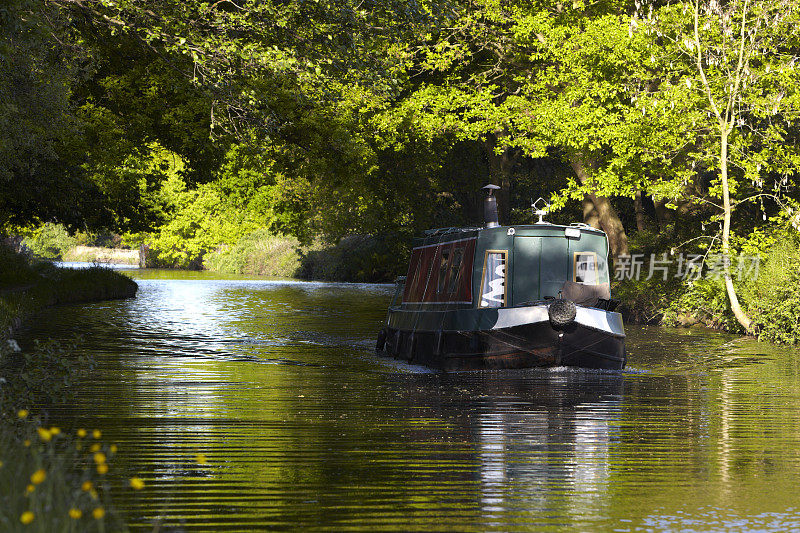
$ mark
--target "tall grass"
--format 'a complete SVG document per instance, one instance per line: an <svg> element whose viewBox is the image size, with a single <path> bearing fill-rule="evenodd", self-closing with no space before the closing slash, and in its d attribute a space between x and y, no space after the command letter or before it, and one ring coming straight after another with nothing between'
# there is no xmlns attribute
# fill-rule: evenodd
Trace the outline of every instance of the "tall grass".
<svg viewBox="0 0 800 533"><path fill-rule="evenodd" d="M322 280L358 282L371 282L390 281L400 273L405 273L408 250L394 240L367 235L349 236L334 244L315 243L309 246L303 246L293 237L273 235L263 228L241 238L234 246L223 248L205 256L204 267L217 272Z"/></svg>
<svg viewBox="0 0 800 533"><path fill-rule="evenodd" d="M89 357L76 355L74 344L36 343L33 349L25 352L13 352L6 343L0 344L0 472L0 532L26 531L45 532L121 531L126 527L111 505L110 491L143 489L144 483L137 477L130 481L127 489L120 486L126 484L126 478L111 469L117 446L102 441L100 431L76 428L70 431L45 423L43 419L33 416L29 410L34 405L45 409L54 402L63 402L73 396L77 382L85 376L93 365Z"/></svg>
<svg viewBox="0 0 800 533"><path fill-rule="evenodd" d="M69 249L61 256L64 261L91 262L132 265L138 265L139 261L139 250L135 250L116 248L92 247L79 245Z"/></svg>
<svg viewBox="0 0 800 533"><path fill-rule="evenodd" d="M204 268L214 271L237 274L249 274L276 277L293 277L298 269L300 261L299 249L300 243L293 237L271 235L266 229L261 229L242 237L234 246L223 248L204 257Z"/></svg>

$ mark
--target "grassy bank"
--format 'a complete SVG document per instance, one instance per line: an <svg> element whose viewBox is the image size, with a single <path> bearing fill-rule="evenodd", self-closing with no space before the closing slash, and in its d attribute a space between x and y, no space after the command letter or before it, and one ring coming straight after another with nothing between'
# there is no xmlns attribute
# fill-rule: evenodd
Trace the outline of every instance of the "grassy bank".
<svg viewBox="0 0 800 533"><path fill-rule="evenodd" d="M139 254L138 250L134 250L118 248L111 248L87 246L79 246L68 249L62 256L62 260L69 262L78 262L105 263L127 265L138 265L139 261Z"/></svg>
<svg viewBox="0 0 800 533"><path fill-rule="evenodd" d="M209 270L226 273L259 275L274 277L295 277L301 262L300 243L293 237L278 236L272 235L265 230L258 230L241 238L235 245L223 247L216 251L206 255L203 259L203 267Z"/></svg>
<svg viewBox="0 0 800 533"><path fill-rule="evenodd" d="M736 252L748 259L758 257L758 269L747 276L732 276L737 295L744 310L753 322L753 333L761 340L782 344L800 344L800 234L794 231L778 231L766 237L760 235L756 241L751 237L742 241ZM707 270L696 280L679 279L671 276L664 280L654 276L651 280L644 279L649 269L646 261L640 279L624 279L613 288L613 296L621 301L620 309L627 322L686 327L699 326L735 333L746 333L733 316L722 276L709 276ZM737 264L738 259L735 255L732 263Z"/></svg>
<svg viewBox="0 0 800 533"><path fill-rule="evenodd" d="M26 531L127 531L124 521L112 505L112 494L144 488L144 482L138 477L122 471L113 464L117 446L103 441L101 431L76 427L66 428L53 425L48 414L51 405L69 401L76 393L76 386L93 367L92 359L75 353L76 346L70 343L58 344L54 342L38 343L24 352L20 352L4 341L0 345L0 530L5 532Z"/></svg>
<svg viewBox="0 0 800 533"><path fill-rule="evenodd" d="M0 245L0 338L7 337L27 317L46 307L59 304L87 302L132 297L136 295L137 285L133 280L119 273L106 268L96 267L78 270L59 268L48 262L36 261L15 253L6 247Z"/></svg>

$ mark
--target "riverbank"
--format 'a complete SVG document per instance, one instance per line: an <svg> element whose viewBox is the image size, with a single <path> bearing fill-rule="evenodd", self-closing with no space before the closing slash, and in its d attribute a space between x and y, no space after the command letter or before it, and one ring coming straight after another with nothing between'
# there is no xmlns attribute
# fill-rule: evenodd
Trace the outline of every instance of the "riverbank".
<svg viewBox="0 0 800 533"><path fill-rule="evenodd" d="M78 270L56 267L52 263L31 260L4 247L0 247L0 339L9 338L24 320L47 307L60 304L88 302L134 297L138 288L137 284L128 277L107 268L95 267Z"/></svg>
<svg viewBox="0 0 800 533"><path fill-rule="evenodd" d="M684 327L699 326L737 334L750 334L761 340L779 344L800 345L800 236L795 232L777 233L758 247L743 245L733 259L731 268L734 288L742 308L752 322L751 330L746 332L733 315L722 275L712 270L710 260L695 275L684 277L649 275L650 270L648 261L643 262L639 279L622 279L612 289L613 296L621 302L619 309L627 323ZM666 257L662 253L647 254L652 258ZM747 265L746 272L739 268L743 263Z"/></svg>
<svg viewBox="0 0 800 533"><path fill-rule="evenodd" d="M110 248L78 245L68 250L62 255L62 261L69 262L106 263L118 265L139 265L139 251L135 250L119 248Z"/></svg>
<svg viewBox="0 0 800 533"><path fill-rule="evenodd" d="M227 274L238 274L325 281L352 282L387 282L406 272L409 250L403 241L379 236L357 235L344 238L337 243L318 242L304 245L293 237L270 234L267 230L261 229L244 236L234 244L221 246L214 251L200 255L180 255L171 250L160 250L156 244L146 247L145 266L149 268L200 269Z"/></svg>

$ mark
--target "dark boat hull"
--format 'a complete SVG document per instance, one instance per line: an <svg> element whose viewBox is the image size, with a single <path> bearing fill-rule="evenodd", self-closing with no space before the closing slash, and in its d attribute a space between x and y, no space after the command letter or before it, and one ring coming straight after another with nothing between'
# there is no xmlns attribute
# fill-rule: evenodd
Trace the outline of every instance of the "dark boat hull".
<svg viewBox="0 0 800 533"><path fill-rule="evenodd" d="M622 370L626 362L624 334L618 331L608 331L574 321L562 328L556 328L547 320L512 325L481 330L446 330L428 331L417 329L392 327L392 319L383 334L383 348L387 354L413 363L448 371L504 369L565 366L609 370Z"/></svg>

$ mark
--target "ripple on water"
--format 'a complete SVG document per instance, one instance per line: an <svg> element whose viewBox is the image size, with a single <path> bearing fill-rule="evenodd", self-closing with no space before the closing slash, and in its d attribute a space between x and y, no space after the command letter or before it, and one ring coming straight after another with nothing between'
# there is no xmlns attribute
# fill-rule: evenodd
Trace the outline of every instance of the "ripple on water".
<svg viewBox="0 0 800 533"><path fill-rule="evenodd" d="M141 476L148 485L140 494L121 493L116 501L137 529L152 530L154 523L185 530L334 529L501 531L517 530L718 531L773 531L798 529L795 487L800 468L800 368L798 353L711 332L628 327L629 368L621 374L557 369L444 374L373 354L374 337L385 315L392 287L232 279L163 279L181 274L141 271L140 295L133 300L52 309L29 327L25 338L69 338L76 329L84 333L78 348L98 361L95 371L69 403L47 408L58 424L98 427L120 447L113 471Z"/></svg>

